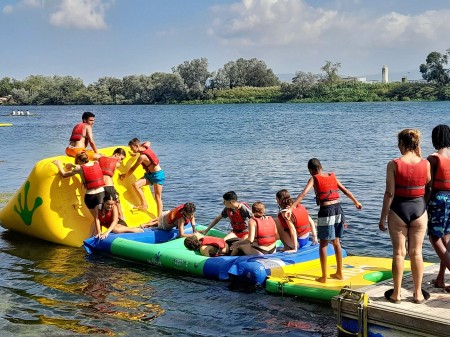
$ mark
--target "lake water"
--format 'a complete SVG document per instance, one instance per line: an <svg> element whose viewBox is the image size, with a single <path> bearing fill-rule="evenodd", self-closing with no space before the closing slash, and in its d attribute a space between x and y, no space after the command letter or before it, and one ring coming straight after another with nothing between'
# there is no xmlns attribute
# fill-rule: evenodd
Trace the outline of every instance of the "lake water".
<svg viewBox="0 0 450 337"><path fill-rule="evenodd" d="M276 214L275 192L284 187L297 196L309 178L306 161L315 156L320 159L325 171L334 171L340 180L363 204L363 211L357 211L349 200L343 197L342 203L349 222L342 244L350 255L391 256L389 235L378 230L378 223L384 189L386 163L399 155L396 138L398 131L408 127L421 129L423 137L422 148L424 156L432 152L431 129L438 124L449 123L450 102L397 102L389 103L290 104L163 106L124 106L0 107L0 123L14 123L13 127L0 127L0 196L2 201L18 189L27 177L35 162L43 158L63 154L72 128L81 118L82 111L90 110L96 114L94 137L99 148L125 144L134 137L151 141L167 177L163 192L164 209L189 201L196 202L198 223L207 224L222 210L222 193L235 189L240 199L249 203L259 200L265 203L269 214ZM133 336L140 335L171 336L335 336L335 319L330 305L268 294L262 288L255 293L243 293L229 290L226 283L177 274L102 256L87 256L82 249L59 246L2 230L0 237L0 325L2 336L27 335L62 336L66 335ZM12 117L6 115L14 109L30 110L36 116ZM314 218L318 212L311 192L304 201ZM434 252L426 239L424 254L426 261L437 261ZM227 230L228 226L223 220L217 227Z"/></svg>

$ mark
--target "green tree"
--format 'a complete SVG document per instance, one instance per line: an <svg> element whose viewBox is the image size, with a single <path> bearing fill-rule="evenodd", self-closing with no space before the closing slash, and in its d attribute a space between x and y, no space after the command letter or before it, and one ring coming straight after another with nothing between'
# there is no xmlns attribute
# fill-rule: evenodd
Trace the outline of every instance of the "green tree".
<svg viewBox="0 0 450 337"><path fill-rule="evenodd" d="M177 66L172 68L173 73L178 74L183 80L186 87L186 93L190 99L198 99L203 97L204 92L206 88L206 83L211 74L208 70L208 62L207 58L201 58L199 59L195 59L191 61L187 61Z"/></svg>
<svg viewBox="0 0 450 337"><path fill-rule="evenodd" d="M223 68L219 69L218 71L212 79L211 84L211 88L221 89L249 86L247 87L266 87L279 85L281 83L272 70L268 68L264 61L254 58L247 60L240 58L240 59L226 63Z"/></svg>
<svg viewBox="0 0 450 337"><path fill-rule="evenodd" d="M327 60L325 64L321 69L325 73L325 77L323 78L323 82L328 85L336 84L340 81L340 77L338 74L339 68L341 67L341 63L331 63L333 62Z"/></svg>
<svg viewBox="0 0 450 337"><path fill-rule="evenodd" d="M427 81L435 84L441 87L447 85L450 81L450 70L445 68L448 63L448 55L450 55L450 49L448 49L444 55L438 52L432 52L428 55L426 59L426 63L420 65L419 69L422 74L423 79Z"/></svg>

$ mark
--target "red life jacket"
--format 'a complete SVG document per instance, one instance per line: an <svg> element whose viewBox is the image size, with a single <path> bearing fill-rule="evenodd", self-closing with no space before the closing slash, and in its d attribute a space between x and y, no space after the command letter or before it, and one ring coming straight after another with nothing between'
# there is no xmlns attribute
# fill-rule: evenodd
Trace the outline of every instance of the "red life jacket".
<svg viewBox="0 0 450 337"><path fill-rule="evenodd" d="M427 160L423 159L417 164L410 164L403 161L398 158L394 160L397 166L397 171L395 175L395 190L394 195L402 197L412 197L410 198L425 196L425 187L427 180Z"/></svg>
<svg viewBox="0 0 450 337"><path fill-rule="evenodd" d="M339 192L338 194L339 189L337 183L336 175L332 172L325 176L317 174L313 176L315 188L316 195L316 199L318 203L320 202L336 200L339 199Z"/></svg>
<svg viewBox="0 0 450 337"><path fill-rule="evenodd" d="M184 204L182 204L173 209L166 215L167 217L167 222L168 224L172 224L177 220L181 218L183 218L183 214L181 212L184 206ZM184 218L184 223L185 225L191 222L191 219L187 218Z"/></svg>
<svg viewBox="0 0 450 337"><path fill-rule="evenodd" d="M93 189L101 187L105 185L103 177L103 173L100 166L98 162L93 162L95 163L91 166L81 165L82 171L83 169L84 178L84 182L86 189Z"/></svg>
<svg viewBox="0 0 450 337"><path fill-rule="evenodd" d="M113 221L113 211L112 209L110 210L104 215L101 209L99 209L98 216L101 226L108 228L109 228Z"/></svg>
<svg viewBox="0 0 450 337"><path fill-rule="evenodd" d="M84 136L83 135L83 130L86 123L82 122L77 124L76 124L72 131L71 138L70 136L70 141L77 141L81 140Z"/></svg>
<svg viewBox="0 0 450 337"><path fill-rule="evenodd" d="M202 238L201 246L210 245L212 245L220 249L221 249L225 248L226 244L224 239L222 238L215 237L211 236L206 236Z"/></svg>
<svg viewBox="0 0 450 337"><path fill-rule="evenodd" d="M275 222L271 216L266 216L262 218L253 218L256 222L256 233L255 238L259 246L267 246L272 244L276 242L276 226Z"/></svg>
<svg viewBox="0 0 450 337"><path fill-rule="evenodd" d="M437 158L438 162L437 169L434 178L433 185L433 189L439 191L441 190L448 191L450 190L450 159L438 154L434 154Z"/></svg>
<svg viewBox="0 0 450 337"><path fill-rule="evenodd" d="M107 175L108 176L113 177L116 167L118 160L117 158L103 156L98 159L98 163L99 163L103 173L103 175Z"/></svg>
<svg viewBox="0 0 450 337"><path fill-rule="evenodd" d="M303 205L299 204L292 212L291 220L296 230L298 237L302 236L310 232L310 227L308 213L307 209ZM281 224L284 229L288 230L289 228L288 224L285 218L283 217L281 211L278 215L278 218Z"/></svg>
<svg viewBox="0 0 450 337"><path fill-rule="evenodd" d="M149 148L148 148L140 153L146 155L150 162L150 163L151 164L147 165L143 163L141 164L145 171L148 172L148 168L152 165L156 166L159 164L159 160L155 153Z"/></svg>
<svg viewBox="0 0 450 337"><path fill-rule="evenodd" d="M248 226L243 217L241 213L241 204L245 205L248 209L250 207L245 203L241 203L237 210L234 213L231 209L227 209L227 214L231 224L233 231L239 233L248 232Z"/></svg>

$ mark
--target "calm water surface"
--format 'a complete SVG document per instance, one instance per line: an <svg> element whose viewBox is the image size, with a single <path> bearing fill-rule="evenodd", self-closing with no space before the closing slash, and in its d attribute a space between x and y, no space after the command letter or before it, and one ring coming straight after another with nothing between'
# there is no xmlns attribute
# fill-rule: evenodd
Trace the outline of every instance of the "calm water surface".
<svg viewBox="0 0 450 337"><path fill-rule="evenodd" d="M278 189L287 188L295 195L301 191L310 176L305 165L311 157L319 158L326 171L333 171L363 204L364 209L358 212L348 199L343 198L343 206L350 223L342 243L350 255L389 256L391 248L388 234L379 232L377 226L384 190L385 169L388 161L399 155L396 145L396 133L407 126L422 130L424 156L432 152L431 129L439 123L449 123L450 102L422 103L402 103L297 104L224 105L210 106L140 106L0 107L0 123L14 123L13 127L0 127L0 196L3 201L24 182L35 162L43 158L64 153L72 127L80 120L82 111L89 110L97 114L94 129L95 140L100 147L124 145L133 137L151 141L167 176L163 194L165 210L188 200L197 203L197 222L207 224L222 210L221 195L228 190L235 190L240 199L251 203L258 200L265 202L269 213L276 213L274 195ZM237 335L282 336L335 336L335 320L330 305L267 294L262 290L249 294L229 290L226 283L180 275L101 256L87 256L82 249L63 247L4 231L0 235L0 327L2 335L57 336L69 335L128 336L144 335L161 336L232 336ZM3 117L14 109L27 109L38 115L30 117ZM317 211L312 194L303 201L314 217ZM437 261L431 247L426 241L424 254L427 261ZM223 221L217 227L227 230L227 224Z"/></svg>

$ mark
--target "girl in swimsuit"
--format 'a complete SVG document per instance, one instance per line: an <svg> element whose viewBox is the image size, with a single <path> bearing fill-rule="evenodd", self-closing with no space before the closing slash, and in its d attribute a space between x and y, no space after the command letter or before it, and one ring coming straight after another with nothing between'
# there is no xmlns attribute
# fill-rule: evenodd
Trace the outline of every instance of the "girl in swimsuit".
<svg viewBox="0 0 450 337"><path fill-rule="evenodd" d="M386 190L384 195L379 227L380 231L387 231L386 224L387 222L393 249L393 258L392 269L394 288L385 293L385 298L394 303L400 303L401 297L401 290L405 256L408 251L411 262L411 267L414 286L414 303L422 303L429 298L429 294L421 288L423 276L423 264L422 247L427 226L427 215L424 198L426 187L431 178L429 162L421 158L420 141L420 131L412 129L405 129L398 134L398 147L401 153L401 157L388 163L386 177Z"/></svg>

